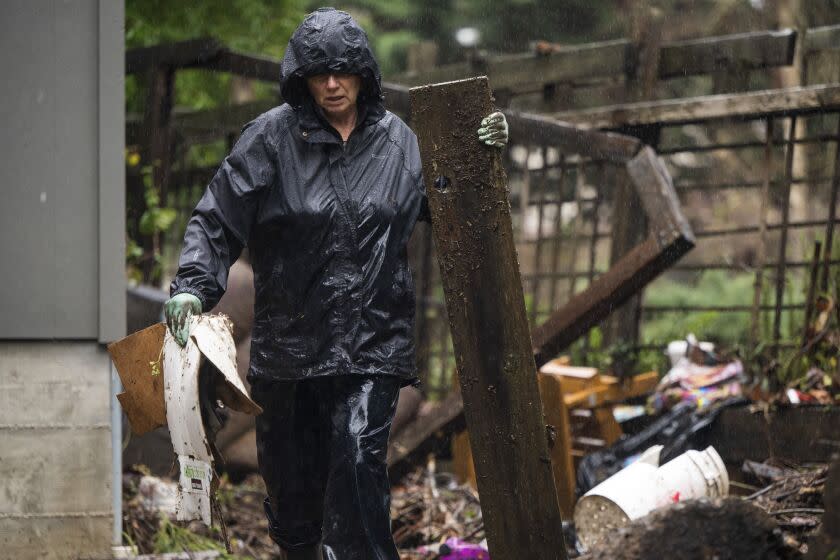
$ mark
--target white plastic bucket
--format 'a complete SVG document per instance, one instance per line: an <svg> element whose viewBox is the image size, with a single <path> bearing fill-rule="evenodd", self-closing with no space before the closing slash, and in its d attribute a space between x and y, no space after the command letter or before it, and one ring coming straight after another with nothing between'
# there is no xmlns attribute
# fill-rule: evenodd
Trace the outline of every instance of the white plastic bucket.
<svg viewBox="0 0 840 560"><path fill-rule="evenodd" d="M724 464L719 455L713 447L709 447L702 451L690 450L662 466L657 471L658 482L660 486L659 498L665 500L656 507L681 501L703 497L723 497L728 495L729 489L729 478Z"/></svg>
<svg viewBox="0 0 840 560"><path fill-rule="evenodd" d="M609 534L633 520L644 516L653 510L675 502L702 497L720 497L728 495L729 481L725 465L716 451L711 446L703 451L689 451L662 466L657 467L662 446L656 446L645 451L640 459L593 488L577 502L574 514L575 526L578 538L586 548L591 548Z"/></svg>

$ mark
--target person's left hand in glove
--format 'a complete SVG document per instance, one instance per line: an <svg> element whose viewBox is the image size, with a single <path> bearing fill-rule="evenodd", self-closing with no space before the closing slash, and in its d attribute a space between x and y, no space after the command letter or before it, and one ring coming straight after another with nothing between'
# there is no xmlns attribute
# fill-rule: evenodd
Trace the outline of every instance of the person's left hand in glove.
<svg viewBox="0 0 840 560"><path fill-rule="evenodd" d="M496 111L484 118L481 122L481 128L478 129L479 140L490 146L502 148L508 143L508 124L503 113Z"/></svg>

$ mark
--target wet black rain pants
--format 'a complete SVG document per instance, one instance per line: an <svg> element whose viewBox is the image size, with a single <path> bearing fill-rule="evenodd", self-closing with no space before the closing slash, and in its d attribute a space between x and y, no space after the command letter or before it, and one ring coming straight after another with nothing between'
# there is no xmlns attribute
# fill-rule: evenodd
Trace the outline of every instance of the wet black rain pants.
<svg viewBox="0 0 840 560"><path fill-rule="evenodd" d="M386 458L388 438L401 384L399 378L382 376L332 376L295 381L252 380L251 395L264 411L256 420L257 447L260 470L267 487L266 510L271 538L287 551L310 548L322 542L324 560L399 560L390 529L390 488L387 473Z"/></svg>

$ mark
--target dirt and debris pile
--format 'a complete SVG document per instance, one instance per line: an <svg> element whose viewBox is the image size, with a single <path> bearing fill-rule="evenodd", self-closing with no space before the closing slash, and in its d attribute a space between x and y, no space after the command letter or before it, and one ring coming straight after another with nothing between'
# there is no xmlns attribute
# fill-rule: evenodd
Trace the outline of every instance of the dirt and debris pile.
<svg viewBox="0 0 840 560"><path fill-rule="evenodd" d="M701 560L712 558L723 560L785 560L799 558L798 553L785 545L781 532L772 517L757 507L739 498L714 499L703 499L683 502L657 510L621 529L610 539L586 556L586 560L636 560L642 558L679 558L683 560Z"/></svg>
<svg viewBox="0 0 840 560"><path fill-rule="evenodd" d="M224 551L225 547L217 519L210 529L199 522L177 522L163 514L150 501L143 489L149 486L148 480L152 478L136 472L123 475L123 513L124 529L129 543L137 547L138 553L143 554L202 550ZM224 521L235 558L250 558L256 560L269 560L275 558L277 549L268 536L267 524L262 505L265 494L264 484L258 475L252 475L239 484L231 484L226 478L222 478L216 496L224 516ZM156 479L159 485L175 484L165 479Z"/></svg>
<svg viewBox="0 0 840 560"><path fill-rule="evenodd" d="M477 492L468 484L458 484L451 474L420 469L410 473L393 489L391 506L392 516L392 529L397 546L403 559L431 558L435 555L423 552L423 545L443 543L447 538L458 537L466 541L478 542L484 538L484 527Z"/></svg>
<svg viewBox="0 0 840 560"><path fill-rule="evenodd" d="M418 469L405 477L392 491L391 515L394 538L403 560L429 559L437 556L428 545L438 545L455 536L465 541L479 542L484 538L484 529L477 493L468 484L458 484L451 474ZM165 509L165 504L151 501L149 487L157 494L165 493L164 486L175 483L129 471L123 478L124 501L123 506L124 529L129 543L135 545L139 553L145 554L193 550L225 550L217 521L211 529L198 522L186 523L171 521L156 508ZM217 494L234 557L267 560L276 558L277 546L270 540L262 504L265 494L264 481L257 475L251 475L239 484L233 484L223 477ZM157 485L150 483L151 479L158 481Z"/></svg>
<svg viewBox="0 0 840 560"><path fill-rule="evenodd" d="M808 549L808 542L817 534L822 522L824 511L824 490L828 467L822 466L811 469L796 470L772 466L761 472L771 476L773 482L745 498L772 516L783 532L786 544L804 554ZM756 466L745 466L756 471Z"/></svg>

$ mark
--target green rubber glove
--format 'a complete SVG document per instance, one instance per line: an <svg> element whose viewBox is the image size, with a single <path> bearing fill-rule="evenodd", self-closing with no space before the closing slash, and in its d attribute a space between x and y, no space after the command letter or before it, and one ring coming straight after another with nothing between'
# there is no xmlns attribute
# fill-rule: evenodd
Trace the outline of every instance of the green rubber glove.
<svg viewBox="0 0 840 560"><path fill-rule="evenodd" d="M484 118L481 122L481 128L478 129L479 140L490 146L502 148L508 143L508 124L503 113L497 111Z"/></svg>
<svg viewBox="0 0 840 560"><path fill-rule="evenodd" d="M190 322L189 320L192 315L200 315L202 310L201 301L194 295L187 293L180 293L167 300L164 305L164 311L168 328L179 345L185 346L189 336Z"/></svg>

